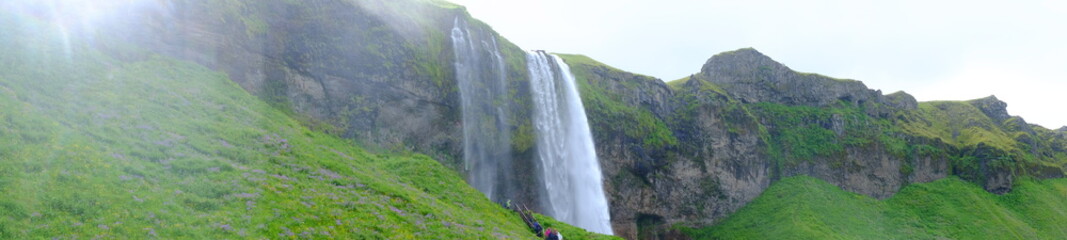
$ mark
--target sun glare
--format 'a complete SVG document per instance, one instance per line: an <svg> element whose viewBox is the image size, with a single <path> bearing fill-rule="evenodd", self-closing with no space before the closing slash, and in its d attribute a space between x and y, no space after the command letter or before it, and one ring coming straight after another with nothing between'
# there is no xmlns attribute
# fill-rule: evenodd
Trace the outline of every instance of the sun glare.
<svg viewBox="0 0 1067 240"><path fill-rule="evenodd" d="M68 58L72 55L72 45L75 41L84 40L92 41L102 28L114 27L126 24L137 24L124 21L133 13L147 9L146 6L155 5L164 6L167 1L163 0L47 0L43 1L27 0L15 0L0 4L5 10L13 13L23 29L35 31L52 31L56 34Z"/></svg>

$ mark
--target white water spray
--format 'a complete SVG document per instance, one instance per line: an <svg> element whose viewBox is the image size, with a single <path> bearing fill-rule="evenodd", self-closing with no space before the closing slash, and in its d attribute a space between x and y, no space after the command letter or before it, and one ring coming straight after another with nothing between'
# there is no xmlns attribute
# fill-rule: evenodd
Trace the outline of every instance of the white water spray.
<svg viewBox="0 0 1067 240"><path fill-rule="evenodd" d="M544 201L549 215L559 220L602 234L613 234L607 201L602 186L602 176L586 114L573 77L567 64L557 57L541 51L534 51L527 54L527 62L531 77L530 82L535 111L534 125L538 134L538 155L547 198Z"/></svg>
<svg viewBox="0 0 1067 240"><path fill-rule="evenodd" d="M492 200L499 200L507 196L507 191L511 190L508 173L512 167L510 145L511 138L508 124L507 83L505 64L498 47L494 36L485 32L471 31L466 22L457 17L451 32L452 43L455 54L454 64L461 102L464 145L464 170L468 172L468 183Z"/></svg>

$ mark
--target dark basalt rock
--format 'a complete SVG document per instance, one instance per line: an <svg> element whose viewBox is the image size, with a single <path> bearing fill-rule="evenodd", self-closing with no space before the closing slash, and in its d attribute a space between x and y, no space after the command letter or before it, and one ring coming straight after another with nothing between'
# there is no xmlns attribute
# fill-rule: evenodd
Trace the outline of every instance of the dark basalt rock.
<svg viewBox="0 0 1067 240"><path fill-rule="evenodd" d="M1000 123L1012 117L1007 113L1007 103L1000 100L995 96L987 96L989 97L967 101L971 104L981 110L984 114L988 116L996 122Z"/></svg>
<svg viewBox="0 0 1067 240"><path fill-rule="evenodd" d="M868 89L862 82L844 79L835 79L820 75L796 72L766 56L754 49L747 48L718 54L708 60L702 69L700 75L704 78L720 86L736 98L745 103L770 102L788 105L827 106L843 101L859 104L870 101L882 103L886 102L880 91Z"/></svg>
<svg viewBox="0 0 1067 240"><path fill-rule="evenodd" d="M900 109L909 110L914 110L918 108L918 103L916 99L911 95L907 93L902 91L897 92L885 95L886 103L892 106Z"/></svg>

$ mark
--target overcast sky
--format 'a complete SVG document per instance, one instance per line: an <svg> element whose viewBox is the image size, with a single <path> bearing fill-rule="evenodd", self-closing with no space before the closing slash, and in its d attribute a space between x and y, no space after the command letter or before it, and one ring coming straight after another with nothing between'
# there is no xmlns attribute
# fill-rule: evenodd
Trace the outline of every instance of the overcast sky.
<svg viewBox="0 0 1067 240"><path fill-rule="evenodd" d="M656 77L669 81L697 72L706 60L716 53L747 47L752 47L796 70L864 81L868 87L889 93L901 90L910 93L920 100L963 100L995 95L1009 104L1009 114L1022 116L1029 122L1055 129L1067 124L1067 39L1067 1L840 1L836 0L788 1L618 0L448 0L466 6L473 16L486 22L504 36L525 49L544 49L552 52L584 54L624 70Z"/></svg>

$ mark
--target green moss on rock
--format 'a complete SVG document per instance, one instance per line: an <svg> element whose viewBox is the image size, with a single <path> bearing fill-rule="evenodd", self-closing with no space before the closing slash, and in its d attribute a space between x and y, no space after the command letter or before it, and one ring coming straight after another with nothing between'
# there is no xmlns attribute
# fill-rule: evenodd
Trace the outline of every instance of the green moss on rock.
<svg viewBox="0 0 1067 240"><path fill-rule="evenodd" d="M650 149L657 149L677 145L678 141L664 121L649 110L625 103L619 93L607 90L596 84L590 79L594 74L594 69L598 68L608 71L621 71L581 55L573 55L559 54L568 63L576 79L585 107L591 119L596 119L601 123L593 126L595 128L602 128L598 132L622 132L628 137L641 141L644 147ZM633 83L619 83L624 86L633 85Z"/></svg>

